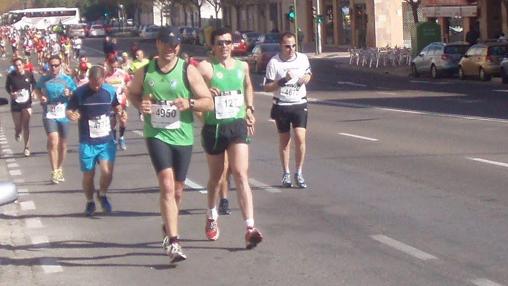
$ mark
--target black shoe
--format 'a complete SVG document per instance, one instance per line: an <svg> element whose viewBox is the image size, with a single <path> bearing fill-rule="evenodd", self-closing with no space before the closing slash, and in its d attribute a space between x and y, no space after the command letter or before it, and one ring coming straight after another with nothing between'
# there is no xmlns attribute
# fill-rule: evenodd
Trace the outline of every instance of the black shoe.
<svg viewBox="0 0 508 286"><path fill-rule="evenodd" d="M85 209L85 212L87 216L92 216L96 209L96 207L95 202L91 201L93 202L87 202Z"/></svg>
<svg viewBox="0 0 508 286"><path fill-rule="evenodd" d="M101 206L102 209L105 214L111 214L112 210L112 208L111 204L106 196L99 196L99 199Z"/></svg>
<svg viewBox="0 0 508 286"><path fill-rule="evenodd" d="M224 199L220 199L219 208L218 212L219 212L220 215L230 215L231 213L231 209L229 208L229 204L228 199L222 198Z"/></svg>

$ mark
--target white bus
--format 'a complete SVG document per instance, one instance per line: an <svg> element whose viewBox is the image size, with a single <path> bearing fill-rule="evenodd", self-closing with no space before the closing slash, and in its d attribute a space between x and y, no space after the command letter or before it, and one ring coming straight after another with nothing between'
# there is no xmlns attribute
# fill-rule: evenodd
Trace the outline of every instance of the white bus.
<svg viewBox="0 0 508 286"><path fill-rule="evenodd" d="M9 12L9 24L18 29L23 28L27 26L31 28L42 29L46 29L51 26L61 23L64 25L77 24L80 22L79 8L67 8L59 7L57 8L33 8L21 10L14 10Z"/></svg>

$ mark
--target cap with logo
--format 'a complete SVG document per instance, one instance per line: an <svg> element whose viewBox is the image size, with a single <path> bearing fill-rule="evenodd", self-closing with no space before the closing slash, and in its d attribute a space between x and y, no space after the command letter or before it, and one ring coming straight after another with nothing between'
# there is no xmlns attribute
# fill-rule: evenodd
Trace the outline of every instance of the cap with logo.
<svg viewBox="0 0 508 286"><path fill-rule="evenodd" d="M166 44L175 45L177 45L181 43L181 38L178 30L174 27L167 27L167 26L161 28L157 36L157 40L158 40Z"/></svg>

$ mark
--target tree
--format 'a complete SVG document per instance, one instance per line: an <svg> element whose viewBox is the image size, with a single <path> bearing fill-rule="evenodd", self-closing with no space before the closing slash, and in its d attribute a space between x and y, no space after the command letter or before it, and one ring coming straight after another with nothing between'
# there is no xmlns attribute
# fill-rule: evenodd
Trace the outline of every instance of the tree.
<svg viewBox="0 0 508 286"><path fill-rule="evenodd" d="M232 6L235 8L236 14L236 21L237 29L240 30L240 10L241 6L245 4L246 1L244 0L221 0L222 7L227 6Z"/></svg>
<svg viewBox="0 0 508 286"><path fill-rule="evenodd" d="M197 8L198 14L198 27L201 27L201 8L205 2L205 0L190 0L191 3Z"/></svg>
<svg viewBox="0 0 508 286"><path fill-rule="evenodd" d="M221 10L221 0L207 0L208 3L213 7L215 14L215 19L218 19L218 15L220 10Z"/></svg>
<svg viewBox="0 0 508 286"><path fill-rule="evenodd" d="M414 20L415 23L419 23L418 13L418 9L421 3L421 0L403 0L411 6L413 16Z"/></svg>

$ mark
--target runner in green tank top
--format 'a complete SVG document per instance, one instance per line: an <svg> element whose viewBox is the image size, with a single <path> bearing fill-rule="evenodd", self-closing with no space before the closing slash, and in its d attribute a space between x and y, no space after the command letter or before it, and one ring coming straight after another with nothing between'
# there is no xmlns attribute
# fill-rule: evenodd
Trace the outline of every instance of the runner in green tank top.
<svg viewBox="0 0 508 286"><path fill-rule="evenodd" d="M159 32L156 42L158 57L150 62L145 75L145 68L139 69L136 73L129 89L129 98L132 103L145 117L144 135L146 139L147 148L157 175L160 189L160 209L163 222L164 237L162 246L172 263L187 259L179 243L178 234L178 213L187 172L191 158L193 141L192 122L192 111L207 112L213 110L213 101L205 82L196 67L184 65L183 61L177 57L180 50L180 39L178 31L170 27L164 27Z"/></svg>
<svg viewBox="0 0 508 286"><path fill-rule="evenodd" d="M218 29L212 33L212 49L213 55L211 59L200 63L198 68L210 88L215 101L215 111L204 114L204 125L202 131L202 144L207 154L209 169L209 178L207 186L208 194L208 209L205 230L208 240L215 240L219 238L218 213L216 207L221 179L226 171L224 167L225 152L227 151L229 162L236 184L238 196L238 201L246 227L245 240L247 249L251 249L263 240L261 232L254 227L254 216L252 194L248 180L248 136L253 135L255 122L253 102L253 90L247 63L231 58L232 44L232 33L226 29Z"/></svg>

